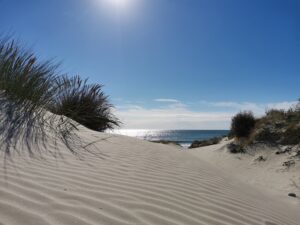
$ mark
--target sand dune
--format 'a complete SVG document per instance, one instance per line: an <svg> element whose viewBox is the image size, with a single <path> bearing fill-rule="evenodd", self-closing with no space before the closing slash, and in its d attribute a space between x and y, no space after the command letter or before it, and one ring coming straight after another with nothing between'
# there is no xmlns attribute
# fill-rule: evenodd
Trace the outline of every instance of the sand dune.
<svg viewBox="0 0 300 225"><path fill-rule="evenodd" d="M12 160L1 161L0 170L0 225L7 225L51 225L89 224L118 225L183 225L187 224L204 225L244 225L248 224L259 225L300 225L299 211L294 207L233 178L231 174L221 171L208 163L186 152L174 147L146 142L132 138L108 134L97 133L83 129L80 135L89 143L93 143L76 155L72 154L61 144L57 145L60 155L54 155L58 151L53 147L41 155L36 154L32 159L25 154L12 156Z"/></svg>
<svg viewBox="0 0 300 225"><path fill-rule="evenodd" d="M295 193L300 196L300 166L298 157L293 157L291 153L280 154L276 154L277 151L282 150L278 147L273 147L265 145L261 145L253 146L248 149L246 154L230 154L226 144L231 141L223 141L222 143L215 145L192 149L188 153L213 165L217 165L218 168L231 174L238 179L255 187L274 195L284 201L294 204L300 211L300 203L299 198L292 198L288 197L288 193ZM283 166L284 162L293 161L296 163L289 167ZM262 156L264 160L257 160Z"/></svg>

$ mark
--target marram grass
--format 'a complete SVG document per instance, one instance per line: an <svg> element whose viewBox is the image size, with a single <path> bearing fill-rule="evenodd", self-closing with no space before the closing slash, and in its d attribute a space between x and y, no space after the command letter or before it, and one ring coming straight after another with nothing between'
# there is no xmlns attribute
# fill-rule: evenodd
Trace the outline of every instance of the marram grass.
<svg viewBox="0 0 300 225"><path fill-rule="evenodd" d="M50 61L40 62L34 54L21 48L15 41L8 40L0 42L0 131L1 151L5 150L5 153L9 153L19 143L25 143L28 150L32 153L33 145L36 150L42 144L43 146L48 139L49 132L54 137L63 140L66 145L71 146L69 140L74 140L73 134L77 126L73 120L93 130L102 131L106 129L110 129L119 124L118 120L111 112L112 105L109 104L107 97L102 91L102 86L97 84L87 84L87 80L82 80L79 76L70 78L66 75L62 76L57 72L58 65Z"/></svg>

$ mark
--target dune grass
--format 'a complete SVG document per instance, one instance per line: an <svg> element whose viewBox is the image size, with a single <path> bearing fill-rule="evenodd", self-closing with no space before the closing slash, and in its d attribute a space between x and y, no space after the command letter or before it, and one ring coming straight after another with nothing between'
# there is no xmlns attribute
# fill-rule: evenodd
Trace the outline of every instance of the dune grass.
<svg viewBox="0 0 300 225"><path fill-rule="evenodd" d="M108 98L102 90L102 85L96 84L88 84L87 79L83 80L78 76L71 77L64 76L57 78L56 83L59 90L51 109L52 112L56 114L65 116L72 119L90 129L97 131L104 131L108 129L112 129L120 124L119 120L112 114L111 110L113 106L109 103Z"/></svg>
<svg viewBox="0 0 300 225"><path fill-rule="evenodd" d="M33 54L20 48L14 41L2 41L0 44L0 102L1 106L0 111L1 112L0 117L1 121L0 126L1 147L5 146L6 152L8 153L11 146L16 145L16 141L23 140L29 146L32 142L36 143L45 138L45 127L46 123L45 116L47 106L51 104L55 90L52 84L56 77L55 74L56 66L50 62L39 63Z"/></svg>
<svg viewBox="0 0 300 225"><path fill-rule="evenodd" d="M111 106L101 89L102 86L97 84L91 85L87 84L87 80L83 80L79 77L68 78L66 75L62 76L57 72L58 68L58 64L48 61L44 62L40 62L32 52L25 50L13 40L6 39L0 42L0 142L1 149L5 149L5 153L9 153L19 142L25 143L30 153L34 145L35 149L41 144L44 145L49 133L54 137L63 140L65 144L69 145L68 141L76 129L77 125L72 119L85 126L94 130L101 131L118 125L119 121L111 113Z"/></svg>

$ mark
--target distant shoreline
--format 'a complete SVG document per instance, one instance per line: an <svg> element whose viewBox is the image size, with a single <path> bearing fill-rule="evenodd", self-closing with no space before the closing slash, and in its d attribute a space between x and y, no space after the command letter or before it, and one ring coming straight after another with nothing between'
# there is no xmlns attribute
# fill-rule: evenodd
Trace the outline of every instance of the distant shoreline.
<svg viewBox="0 0 300 225"><path fill-rule="evenodd" d="M153 142L163 142L176 143L184 148L188 148L194 141L200 141L207 140L212 138L221 137L228 135L229 130L200 130L190 129L192 130L184 129L169 130L155 129L120 129L109 132L110 133L123 135Z"/></svg>

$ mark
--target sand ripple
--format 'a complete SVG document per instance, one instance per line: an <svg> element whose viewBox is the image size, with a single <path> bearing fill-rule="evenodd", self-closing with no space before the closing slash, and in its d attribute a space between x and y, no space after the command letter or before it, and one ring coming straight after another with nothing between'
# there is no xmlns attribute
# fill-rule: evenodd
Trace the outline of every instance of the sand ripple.
<svg viewBox="0 0 300 225"><path fill-rule="evenodd" d="M6 161L6 169L2 161L0 167L0 225L69 225L73 224L84 225L171 225L247 225L300 225L300 216L293 206L278 201L270 196L234 179L230 175L175 148L163 145L150 143L125 137L113 136L91 132L84 132L84 138L96 144L88 146L89 151L82 151L79 156L74 156L61 146L59 150L63 156L56 158L49 152L40 157L30 158L23 156L13 156L13 162Z"/></svg>

